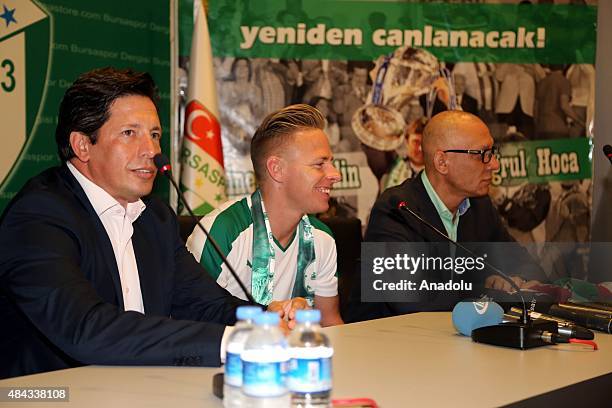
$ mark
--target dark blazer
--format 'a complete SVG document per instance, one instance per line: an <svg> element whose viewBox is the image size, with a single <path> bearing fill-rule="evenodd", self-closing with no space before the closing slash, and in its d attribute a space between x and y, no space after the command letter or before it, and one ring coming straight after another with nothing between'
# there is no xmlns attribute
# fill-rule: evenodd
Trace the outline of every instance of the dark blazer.
<svg viewBox="0 0 612 408"><path fill-rule="evenodd" d="M166 204L153 197L143 199L147 207L134 223L133 244L138 267L145 314L124 310L119 274L111 244L103 225L78 182L65 165L47 170L29 181L8 206L0 219L0 319L3 327L0 339L0 378L53 370L88 364L129 365L220 365L220 344L225 325L234 323L236 307L246 303L234 297L217 285L188 252L179 236L176 216Z"/></svg>
<svg viewBox="0 0 612 408"><path fill-rule="evenodd" d="M397 206L403 201L407 203L410 208L441 231L445 232L444 226L433 203L428 196L420 175L407 180L400 185L385 190L376 202L371 213L364 241L379 242L439 242L444 240L426 226L420 223L408 214L401 213ZM470 208L461 216L457 233L457 241L462 242L515 242L504 226L498 213L488 196L482 197L470 198Z"/></svg>
<svg viewBox="0 0 612 408"><path fill-rule="evenodd" d="M370 216L364 240L366 242L444 242L443 238L438 235L428 227L403 210L398 209L399 203L403 201L415 212L439 230L447 233L433 203L429 198L420 175L405 181L400 185L385 190L375 203ZM470 198L470 208L462 215L458 226L457 241L463 243L515 242L503 224L501 219L488 196L484 197ZM447 296L443 298L428 299L422 303L360 303L359 292L352 291L351 302L354 313L347 321L356 321L410 312L430 310L449 310L459 299L451 299ZM518 245L511 245L511 249L504 245L503 251L513 250L512 265L520 264L522 269L512 269L509 275L519 275L526 279L545 279L543 273L523 248ZM465 244L478 255L483 248L477 244ZM499 249L486 247L487 252L495 251ZM482 282L489 273L478 277ZM504 270L504 265L495 265ZM436 254L444 256L449 254Z"/></svg>

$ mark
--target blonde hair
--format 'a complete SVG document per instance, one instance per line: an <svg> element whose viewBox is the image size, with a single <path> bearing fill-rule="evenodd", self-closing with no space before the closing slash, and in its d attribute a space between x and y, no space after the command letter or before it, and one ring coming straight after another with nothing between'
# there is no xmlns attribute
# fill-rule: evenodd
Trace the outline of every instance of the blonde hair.
<svg viewBox="0 0 612 408"><path fill-rule="evenodd" d="M306 129L325 129L325 118L319 110L307 104L294 104L281 109L266 116L256 131L251 141L250 153L256 178L260 181L266 175L265 167L265 163L270 154L282 146L295 132Z"/></svg>

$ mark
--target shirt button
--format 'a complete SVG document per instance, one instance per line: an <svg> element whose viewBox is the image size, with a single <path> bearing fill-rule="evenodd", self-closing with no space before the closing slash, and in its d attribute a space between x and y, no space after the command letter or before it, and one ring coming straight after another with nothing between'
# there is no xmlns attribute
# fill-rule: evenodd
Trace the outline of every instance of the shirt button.
<svg viewBox="0 0 612 408"><path fill-rule="evenodd" d="M130 290L129 287L125 289L125 293L128 294L129 294Z"/></svg>

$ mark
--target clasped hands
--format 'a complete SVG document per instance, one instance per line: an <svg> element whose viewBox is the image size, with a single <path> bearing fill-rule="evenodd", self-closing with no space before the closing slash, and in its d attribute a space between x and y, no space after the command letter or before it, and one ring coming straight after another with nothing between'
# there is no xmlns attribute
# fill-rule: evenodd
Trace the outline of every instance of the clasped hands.
<svg viewBox="0 0 612 408"><path fill-rule="evenodd" d="M303 297L298 297L282 301L272 301L268 306L267 311L278 313L281 319L279 326L282 331L287 334L295 327L296 323L295 319L296 311L302 309L310 309L308 302Z"/></svg>

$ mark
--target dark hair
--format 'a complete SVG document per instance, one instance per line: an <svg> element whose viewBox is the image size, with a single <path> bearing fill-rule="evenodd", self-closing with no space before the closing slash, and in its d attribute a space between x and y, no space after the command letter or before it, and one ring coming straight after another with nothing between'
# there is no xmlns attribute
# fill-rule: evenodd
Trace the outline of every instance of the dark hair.
<svg viewBox="0 0 612 408"><path fill-rule="evenodd" d="M256 178L261 181L265 175L265 161L272 151L286 141L287 137L297 131L308 129L324 129L325 125L325 119L319 110L311 106L304 104L294 104L266 116L256 131L251 141L251 147L250 152Z"/></svg>
<svg viewBox="0 0 612 408"><path fill-rule="evenodd" d="M230 74L223 80L228 81L234 81L237 79L236 76L236 67L238 62L241 61L246 61L248 69L248 81L250 82L252 78L252 67L251 63L249 59L240 57L241 58L236 58L232 63L230 69Z"/></svg>
<svg viewBox="0 0 612 408"><path fill-rule="evenodd" d="M70 144L70 135L72 131L80 132L88 136L92 144L96 144L97 132L109 118L111 106L117 98L132 95L139 95L147 97L157 106L159 98L156 86L152 78L148 73L109 67L94 70L81 74L65 93L59 108L58 119L55 135L58 152L61 160L65 162L75 156Z"/></svg>

